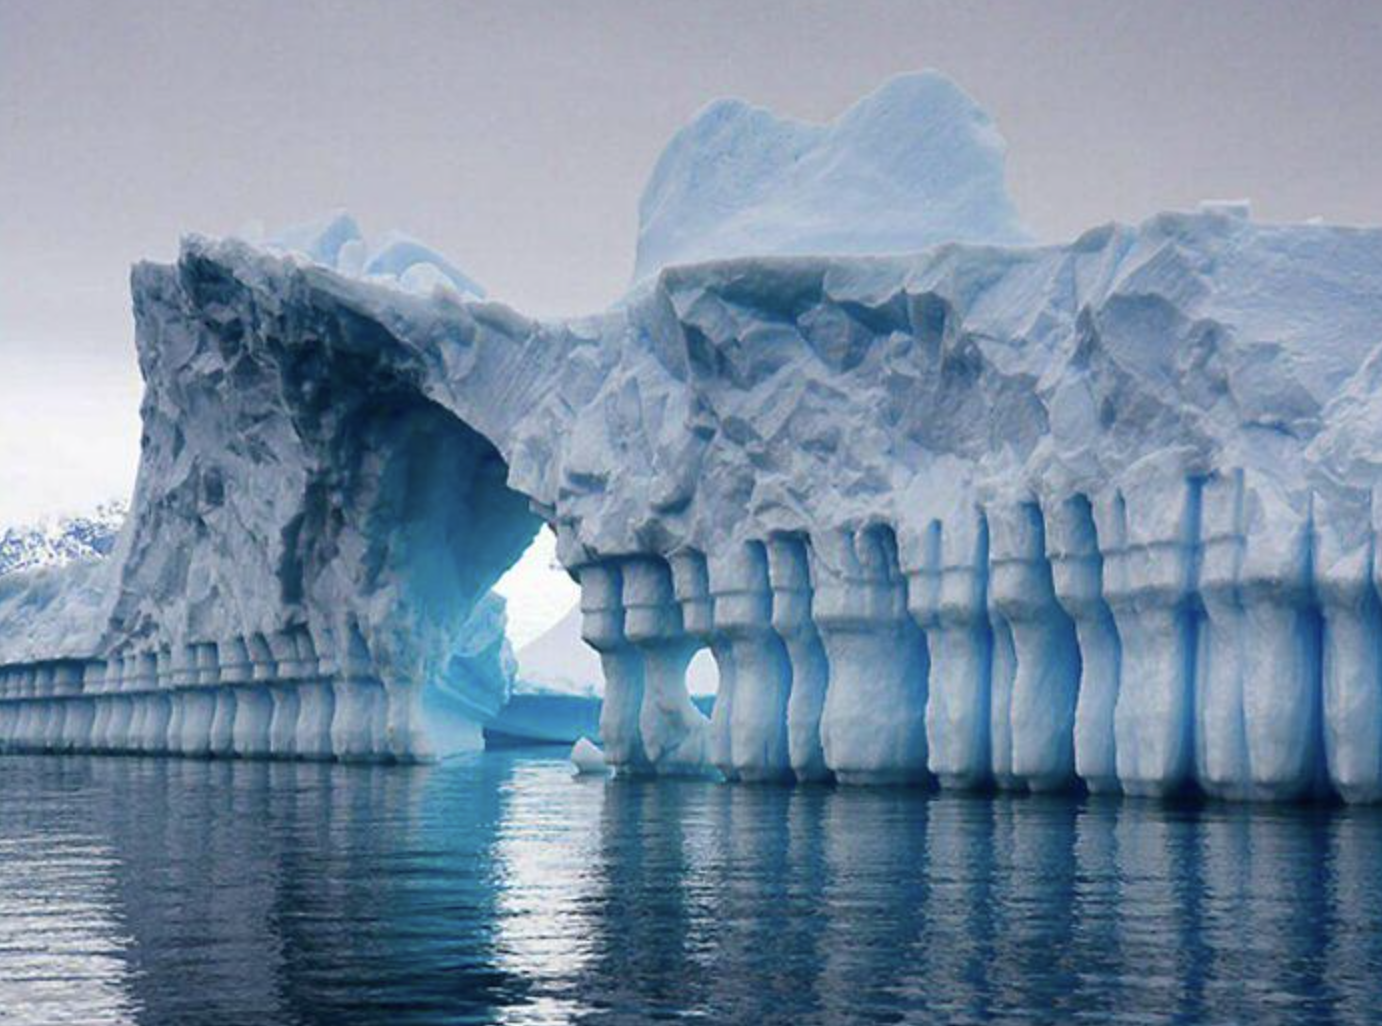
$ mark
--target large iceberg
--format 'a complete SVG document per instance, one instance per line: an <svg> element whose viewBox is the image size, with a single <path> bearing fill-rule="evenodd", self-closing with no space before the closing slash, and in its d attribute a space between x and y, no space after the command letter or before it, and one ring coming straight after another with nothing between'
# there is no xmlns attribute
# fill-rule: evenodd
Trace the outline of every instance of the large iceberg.
<svg viewBox="0 0 1382 1026"><path fill-rule="evenodd" d="M473 608L544 521L557 529L559 558L580 584L584 639L599 653L605 684L600 730L606 759L622 773L718 773L729 779L939 783L944 786L1172 793L1193 789L1232 799L1382 798L1382 560L1376 548L1382 451L1382 230L1255 223L1233 204L1093 229L1069 245L1023 245L1007 204L964 203L1001 183L1001 143L954 87L926 75L892 84L864 104L905 111L887 125L958 142L957 185L935 209L970 211L931 235L923 195L896 217L916 234L893 235L888 211L901 193L866 176L784 171L783 151L845 166L852 112L826 128L734 129L728 183L753 180L763 217L764 255L746 255L735 189L715 181L693 196L694 152L665 157L645 203L638 287L605 313L544 323L448 286L418 291L242 241L186 238L176 265L140 265L133 276L146 435L132 515L103 580L35 583L35 604L0 596L43 644L8 626L0 641L0 740L14 746L257 754L279 735L297 756L430 758L493 715L484 690L440 689ZM690 699L685 669L701 648L716 659L720 686L710 718ZM651 221L679 206L706 218L695 240ZM818 224L858 225L795 242L808 195Z"/></svg>

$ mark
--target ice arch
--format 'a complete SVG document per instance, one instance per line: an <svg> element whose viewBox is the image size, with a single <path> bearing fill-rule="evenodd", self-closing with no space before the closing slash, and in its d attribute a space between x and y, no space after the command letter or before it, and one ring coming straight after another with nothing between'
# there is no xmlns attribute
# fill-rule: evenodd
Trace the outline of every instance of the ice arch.
<svg viewBox="0 0 1382 1026"><path fill-rule="evenodd" d="M919 782L1026 789L1077 786L1154 795L1196 789L1230 798L1382 800L1377 538L1382 510L1382 232L1315 225L1257 225L1237 206L1095 228L1066 246L952 243L893 254L788 255L834 249L764 234L772 251L644 249L709 261L650 270L621 302L596 316L543 323L444 286L412 292L393 283L228 241L188 239L175 266L137 268L133 285L145 394L145 450L132 521L105 577L86 572L0 592L0 744L258 754L434 755L418 696L447 673L480 582L517 554L525 530L485 530L492 509L552 523L562 564L581 584L582 630L606 670L606 760L623 772L718 770L741 779ZM769 133L821 158L772 162L765 183L834 167L861 137L906 158L907 128L936 88L891 88L833 131ZM875 190L796 181L823 223L877 254ZM693 706L685 689L686 660L707 645L733 670L732 705L717 731ZM687 139L724 139L755 168L760 116L721 107ZM699 159L664 167L668 211L701 205Z"/></svg>
<svg viewBox="0 0 1382 1026"><path fill-rule="evenodd" d="M480 744L480 728L506 701L502 621L489 606L491 585L518 559L543 521L508 483L510 464L452 397L428 392L426 359L350 298L323 288L309 293L290 266L216 261L191 248L175 267L142 266L135 271L136 318L145 383L143 456L129 525L99 584L98 634L74 635L13 675L19 691L37 697L2 725L12 746L229 755L411 760ZM283 287L306 302L283 305Z"/></svg>

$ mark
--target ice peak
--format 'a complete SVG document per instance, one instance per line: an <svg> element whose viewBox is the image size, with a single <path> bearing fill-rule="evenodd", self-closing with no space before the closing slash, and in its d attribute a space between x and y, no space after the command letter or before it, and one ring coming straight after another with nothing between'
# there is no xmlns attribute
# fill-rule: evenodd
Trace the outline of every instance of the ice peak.
<svg viewBox="0 0 1382 1026"><path fill-rule="evenodd" d="M642 281L666 265L737 256L888 253L915 251L946 242L1019 243L1028 239L1004 186L1005 143L991 119L973 99L941 73L926 71L894 77L829 123L815 124L785 118L738 100L719 100L706 107L669 141L642 196L635 280Z"/></svg>

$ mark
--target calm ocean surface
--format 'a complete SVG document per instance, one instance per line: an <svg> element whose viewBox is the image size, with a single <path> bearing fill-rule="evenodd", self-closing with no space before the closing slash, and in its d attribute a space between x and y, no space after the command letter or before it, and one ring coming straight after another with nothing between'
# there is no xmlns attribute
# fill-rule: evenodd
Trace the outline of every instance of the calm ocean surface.
<svg viewBox="0 0 1382 1026"><path fill-rule="evenodd" d="M904 792L573 780L560 753L510 750L423 769L78 757L0 757L0 1022L105 1024L636 1023L680 1018L709 1023L1004 1022L1382 1022L1382 816L1374 811L1162 806L1151 802L1058 798L956 798Z"/></svg>

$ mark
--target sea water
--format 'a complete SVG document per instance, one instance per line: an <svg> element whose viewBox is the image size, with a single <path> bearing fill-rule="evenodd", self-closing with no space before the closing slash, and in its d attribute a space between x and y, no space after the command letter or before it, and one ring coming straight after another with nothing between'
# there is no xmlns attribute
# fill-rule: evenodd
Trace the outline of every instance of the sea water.
<svg viewBox="0 0 1382 1026"><path fill-rule="evenodd" d="M0 758L0 1022L106 1024L641 1023L675 1019L709 1023L1001 1022L1282 1023L1382 1021L1382 813L1367 809L1168 805L1149 800L938 795L912 790L727 786L705 781L576 779L559 752L512 749L422 768L80 757Z"/></svg>

